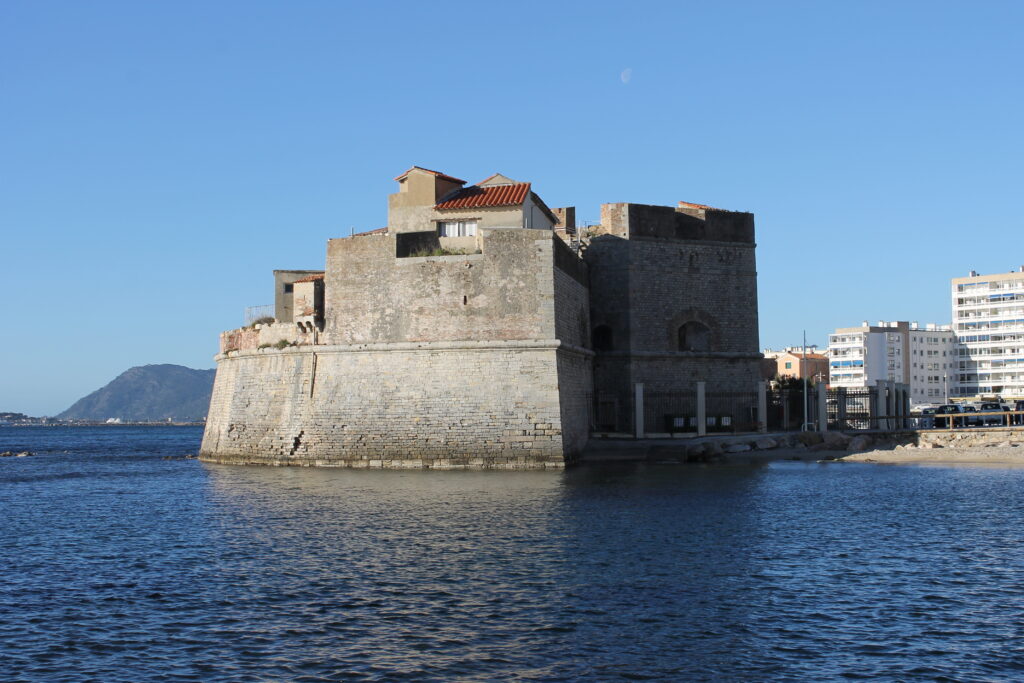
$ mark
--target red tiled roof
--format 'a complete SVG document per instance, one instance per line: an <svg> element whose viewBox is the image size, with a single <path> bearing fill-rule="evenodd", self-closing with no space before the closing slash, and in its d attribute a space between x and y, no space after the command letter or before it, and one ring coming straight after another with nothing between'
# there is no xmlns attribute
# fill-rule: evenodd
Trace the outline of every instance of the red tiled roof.
<svg viewBox="0 0 1024 683"><path fill-rule="evenodd" d="M380 234L384 234L388 232L388 228L386 225L385 227L353 234L352 236L366 236Z"/></svg>
<svg viewBox="0 0 1024 683"><path fill-rule="evenodd" d="M683 201L679 201L677 206L681 207L701 209L709 210L719 210L714 207L707 205L688 202Z"/></svg>
<svg viewBox="0 0 1024 683"><path fill-rule="evenodd" d="M472 186L461 189L452 194L445 200L435 205L435 209L441 210L522 205L525 199L530 193L531 183L520 183L512 185L500 185L484 187Z"/></svg>
<svg viewBox="0 0 1024 683"><path fill-rule="evenodd" d="M320 273L307 276L294 281L293 284L298 283L312 282L324 279L325 275L324 273Z"/></svg>
<svg viewBox="0 0 1024 683"><path fill-rule="evenodd" d="M395 181L399 181L405 178L412 170L420 170L434 175L443 179L465 185L466 181L448 175L441 172L431 170L416 166L413 166L402 174L394 178Z"/></svg>

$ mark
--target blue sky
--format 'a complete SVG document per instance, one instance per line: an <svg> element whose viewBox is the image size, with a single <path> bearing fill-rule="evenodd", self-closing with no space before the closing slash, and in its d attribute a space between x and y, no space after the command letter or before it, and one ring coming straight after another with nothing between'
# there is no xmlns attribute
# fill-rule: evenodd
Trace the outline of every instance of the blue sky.
<svg viewBox="0 0 1024 683"><path fill-rule="evenodd" d="M806 328L809 341L823 343L832 327L885 319L949 322L949 279L969 271L1002 272L1024 264L1021 218L1024 2L857 2L426 3L258 2L59 2L10 0L0 5L0 223L7 308L0 328L8 350L0 359L0 409L53 415L131 366L158 362L212 368L218 331L240 325L244 307L272 302L272 269L323 267L326 239L384 225L393 177L415 163L476 182L496 171L526 181L552 206L575 205L580 219L597 220L601 202L673 203L684 200L756 213L762 346L797 344Z"/></svg>

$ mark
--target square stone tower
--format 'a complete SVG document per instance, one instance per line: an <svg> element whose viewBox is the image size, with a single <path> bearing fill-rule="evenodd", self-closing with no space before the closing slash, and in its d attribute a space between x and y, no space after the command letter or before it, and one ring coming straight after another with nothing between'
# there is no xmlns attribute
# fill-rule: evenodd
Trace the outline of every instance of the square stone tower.
<svg viewBox="0 0 1024 683"><path fill-rule="evenodd" d="M643 383L647 392L676 391L693 387L697 381L706 381L708 391L752 391L760 376L754 225L753 214L682 202L676 207L621 203L602 205L600 227L593 230L584 258L589 268L594 359L594 379L598 411L615 412L618 424L629 424L628 397L635 383Z"/></svg>

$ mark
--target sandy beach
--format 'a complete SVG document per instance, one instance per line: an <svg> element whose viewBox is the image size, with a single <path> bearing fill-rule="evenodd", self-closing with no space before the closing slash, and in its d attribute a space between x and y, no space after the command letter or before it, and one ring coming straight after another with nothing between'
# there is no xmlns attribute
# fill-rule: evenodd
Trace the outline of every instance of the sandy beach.
<svg viewBox="0 0 1024 683"><path fill-rule="evenodd" d="M904 448L873 450L851 454L837 459L841 462L868 462L884 464L977 464L1000 465L1024 465L1024 445L1010 445L928 448Z"/></svg>

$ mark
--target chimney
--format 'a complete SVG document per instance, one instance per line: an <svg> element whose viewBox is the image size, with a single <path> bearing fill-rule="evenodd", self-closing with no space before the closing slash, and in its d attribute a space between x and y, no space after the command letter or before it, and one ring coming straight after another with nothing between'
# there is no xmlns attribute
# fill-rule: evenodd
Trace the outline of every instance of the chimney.
<svg viewBox="0 0 1024 683"><path fill-rule="evenodd" d="M973 270L972 269L969 273L969 277L977 277L978 275L977 271Z"/></svg>

